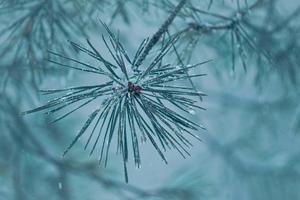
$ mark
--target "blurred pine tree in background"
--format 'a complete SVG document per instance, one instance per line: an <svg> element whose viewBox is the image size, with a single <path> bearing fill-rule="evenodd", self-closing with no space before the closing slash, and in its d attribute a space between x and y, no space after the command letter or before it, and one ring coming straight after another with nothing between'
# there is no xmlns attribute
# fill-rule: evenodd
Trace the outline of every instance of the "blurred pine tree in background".
<svg viewBox="0 0 300 200"><path fill-rule="evenodd" d="M0 137L0 200L71 199L163 199L231 199L235 200L300 199L300 101L299 85L300 81L299 32L300 4L297 0L90 0L0 0ZM102 148L97 146L93 154L83 149L93 128L87 118L104 102L94 98L95 93L89 93L92 102L76 109L82 104L76 104L81 97L76 95L75 104L57 116L56 112L68 105L64 99L90 88L86 88L68 89L65 97L51 95L60 89L105 84L109 79L97 75L111 73L108 78L115 77L110 85L117 93L128 87L126 91L140 105L136 111L133 105L118 113L119 107L112 107L112 112L107 114L108 125L101 132L116 136L112 141L101 138L99 143L113 147L107 152L107 166L98 163ZM113 124L123 117L127 126L123 132L128 135L128 157L125 156L124 143L117 140L117 133L121 129ZM21 116L22 112L42 106L60 106L49 112ZM144 85L119 82L118 78L122 73L124 77L144 79ZM124 182L124 164L126 160L129 183ZM152 96L148 99L142 98L147 89ZM56 123L51 123L65 114L69 115ZM73 140L67 155L63 156L65 150ZM181 136L181 131L186 131L190 137ZM79 130L83 130L81 137L75 138ZM116 155L116 146L123 150ZM137 138L131 137L136 130ZM169 147L175 150L163 151Z"/></svg>

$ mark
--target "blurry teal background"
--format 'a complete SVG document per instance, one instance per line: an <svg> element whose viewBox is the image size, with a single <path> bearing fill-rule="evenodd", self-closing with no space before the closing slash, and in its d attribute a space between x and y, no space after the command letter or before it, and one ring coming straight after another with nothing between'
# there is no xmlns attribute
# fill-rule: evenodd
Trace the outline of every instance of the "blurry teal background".
<svg viewBox="0 0 300 200"><path fill-rule="evenodd" d="M192 156L184 159L176 152L170 151L166 153L169 164L165 165L157 155L152 146L148 143L141 145L142 167L135 170L133 162L129 163L129 184L124 184L121 157L112 150L107 168L98 165L97 154L90 157L87 151L83 150L85 140L76 144L66 157L62 157L62 153L84 122L90 111L90 107L84 108L57 124L49 124L51 116L36 114L23 117L20 112L40 105L49 99L38 94L38 89L51 89L82 85L101 81L97 77L65 70L44 61L49 49L69 55L77 56L84 61L84 56L76 54L69 46L67 40L84 43L86 38L90 38L100 51L108 55L100 38L104 30L97 18L109 23L112 29L119 32L121 40L131 56L143 39L152 35L161 25L178 1L172 0L122 0L76 0L72 1L64 0L3 0L0 5L0 132L0 200L77 199L91 200L106 199L164 199L266 200L300 199L300 106L299 33L300 3L296 0L258 0L259 6L252 10L246 10L247 6L254 4L256 0L213 0L211 6L209 0L194 0L192 5L209 13L215 13L230 17L238 11L238 5L247 12L243 25L259 51L264 50L270 53L272 60L268 61L243 41L242 54L238 53L241 44L236 44L235 67L233 72L230 33L225 30L190 30L178 41L178 49L186 63L194 63L212 59L213 61L202 66L200 71L209 75L194 79L197 88L208 95L199 105L206 107L206 111L199 111L191 118L206 127L208 131L198 131L203 142L193 141L194 146L190 151ZM223 21L205 13L199 14L189 6L185 7L169 29L172 34L194 24L212 25ZM245 55L247 73L243 68L240 55ZM164 62L176 63L173 56ZM42 9L35 10L38 5L44 5Z"/></svg>

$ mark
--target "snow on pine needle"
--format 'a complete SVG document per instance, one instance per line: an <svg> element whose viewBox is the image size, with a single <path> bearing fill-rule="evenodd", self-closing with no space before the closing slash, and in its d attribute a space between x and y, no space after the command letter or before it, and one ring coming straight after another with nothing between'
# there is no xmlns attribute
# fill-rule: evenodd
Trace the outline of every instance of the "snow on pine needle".
<svg viewBox="0 0 300 200"><path fill-rule="evenodd" d="M64 156L84 134L88 135L84 149L90 148L90 154L93 154L101 140L99 163L104 162L106 167L108 154L112 141L116 139L118 152L122 155L126 182L128 181L127 166L130 148L132 148L133 157L136 167L140 167L141 163L140 152L140 143L149 140L163 161L167 163L164 153L167 149L175 149L184 157L189 154L188 149L192 144L185 135L189 135L200 140L195 131L202 126L183 116L180 112L186 112L189 116L194 109L204 109L196 104L199 97L206 95L182 84L182 80L189 80L193 78L204 76L206 74L188 74L191 70L205 63L205 62L192 65L179 65L163 64L163 59L170 51L178 39L178 36L169 37L162 45L146 67L142 67L141 56L146 57L142 54L150 40L146 39L141 43L134 56L130 58L116 35L103 23L108 35L107 39L102 35L103 42L111 56L113 62L106 60L87 38L87 48L70 41L71 46L76 50L82 52L103 65L99 67L53 52L49 52L52 56L61 58L76 65L62 63L49 59L49 61L57 65L82 72L91 73L108 78L108 81L101 84L58 89L41 90L42 95L49 95L56 94L60 96L49 101L44 105L22 113L27 114L44 111L48 114L53 114L75 104L80 103L74 108L65 112L52 122L60 121L76 111L101 97L105 99L89 115L79 131L65 151ZM180 111L176 113L174 106ZM88 127L92 130L87 134Z"/></svg>

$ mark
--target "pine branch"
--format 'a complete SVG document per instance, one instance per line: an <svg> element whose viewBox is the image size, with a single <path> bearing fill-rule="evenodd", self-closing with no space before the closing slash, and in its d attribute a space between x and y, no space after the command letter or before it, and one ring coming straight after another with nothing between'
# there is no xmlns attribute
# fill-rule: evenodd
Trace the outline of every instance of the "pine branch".
<svg viewBox="0 0 300 200"><path fill-rule="evenodd" d="M187 0L181 0L179 4L176 6L174 10L168 18L159 29L152 37L142 53L142 54L136 63L136 67L139 67L145 59L151 50L156 44L160 39L162 35L166 32L178 13L179 13L182 7L186 4Z"/></svg>
<svg viewBox="0 0 300 200"><path fill-rule="evenodd" d="M196 88L174 85L180 80L190 80L195 77L200 77L206 74L194 74L190 75L188 72L207 62L178 67L162 63L163 58L167 55L178 39L178 36L170 37L166 42L159 50L147 67L140 70L132 69L143 56L142 50L147 48L147 40L143 41L132 59L131 59L115 34L102 22L109 36L107 41L103 35L102 40L112 57L114 62L111 62L105 59L89 40L87 40L88 48L70 41L71 46L76 50L86 54L98 62L104 67L95 67L76 59L67 57L50 51L53 57L49 61L62 67L106 77L110 80L103 84L65 88L66 89L44 90L40 91L45 95L59 94L66 93L49 101L44 105L22 113L27 114L46 111L46 114L53 114L65 109L72 105L80 104L70 111L55 119L54 123L61 120L78 110L102 97L104 99L100 106L90 114L80 130L65 151L64 156L73 147L94 122L94 125L86 143L85 149L91 145L92 138L96 139L91 147L90 154L93 154L102 136L102 145L99 159L99 163L105 162L105 167L108 161L108 154L113 138L117 138L117 150L122 154L126 183L128 180L127 169L129 141L131 140L133 155L136 167L140 167L141 161L139 150L140 143L138 139L140 136L142 141L149 139L154 148L162 159L167 163L164 153L167 149L175 149L184 157L189 154L188 150L191 146L191 142L186 138L185 134L189 135L197 139L201 139L193 131L203 127L183 116L169 107L169 105L175 105L176 108L190 115L192 109L204 109L198 106L193 98L205 96L205 94L194 89ZM66 64L62 62L55 61L55 57L69 61L73 64Z"/></svg>

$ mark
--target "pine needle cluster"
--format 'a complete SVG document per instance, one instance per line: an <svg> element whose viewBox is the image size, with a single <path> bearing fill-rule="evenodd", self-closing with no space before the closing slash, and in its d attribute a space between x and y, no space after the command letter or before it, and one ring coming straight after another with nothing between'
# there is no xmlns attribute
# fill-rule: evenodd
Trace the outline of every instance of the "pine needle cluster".
<svg viewBox="0 0 300 200"><path fill-rule="evenodd" d="M55 122L60 121L79 109L101 98L105 98L100 105L93 110L71 143L64 152L64 156L84 134L90 126L93 126L86 143L85 149L91 146L90 154L93 154L98 144L101 140L99 164L103 161L107 164L109 150L114 139L117 141L117 151L122 155L126 181L128 181L127 166L130 142L132 148L133 156L136 167L140 167L141 163L140 152L140 141L149 140L163 161L167 163L164 153L167 149L175 149L184 157L189 154L188 149L192 144L185 135L189 135L200 140L195 131L203 127L173 109L171 105L188 114L192 113L193 109L204 109L197 104L197 97L206 96L203 92L195 91L195 87L188 87L182 84L182 81L206 75L201 73L191 74L189 72L207 62L198 63L193 65L173 65L163 60L174 46L175 42L179 39L179 35L169 37L156 52L152 60L146 58L150 51L157 43L160 37L171 23L180 8L178 6L163 25L154 36L143 40L132 59L128 54L120 41L118 36L112 32L106 24L102 23L108 34L108 40L102 34L102 41L114 62L104 58L92 43L87 39L88 48L71 41L70 45L77 51L83 53L102 65L94 66L77 59L68 57L58 53L50 51L50 55L69 62L59 62L52 59L48 60L53 63L66 68L97 75L104 80L109 80L101 84L51 90L41 90L44 95L60 94L60 96L37 108L24 112L26 114L44 111L48 114L52 114L67 108L72 105L79 103L75 108L52 121ZM178 5L183 6L183 1ZM65 63L73 63L74 65Z"/></svg>

